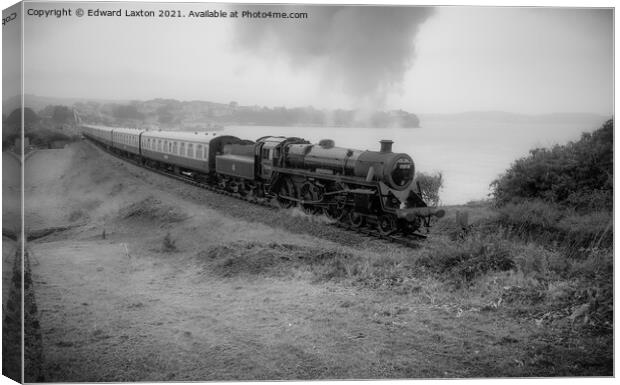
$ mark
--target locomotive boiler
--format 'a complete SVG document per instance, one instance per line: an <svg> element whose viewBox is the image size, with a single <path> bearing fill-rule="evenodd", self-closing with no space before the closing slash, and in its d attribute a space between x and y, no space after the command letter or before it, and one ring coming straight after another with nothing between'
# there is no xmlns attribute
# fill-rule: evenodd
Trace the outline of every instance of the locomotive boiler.
<svg viewBox="0 0 620 385"><path fill-rule="evenodd" d="M353 227L359 227L365 224L376 227L383 234L387 235L396 232L411 233L417 231L421 225L429 225L432 216L440 217L444 214L443 210L430 209L420 196L420 191L416 192L413 187L415 164L408 154L392 152L392 140L381 140L380 151L364 151L338 147L330 140L323 140L317 144L301 143L293 143L284 145L282 166L276 169L281 175L281 183L287 188L276 190L280 199L290 199L295 195L297 203L312 210L319 208L327 215L339 220L346 219Z"/></svg>

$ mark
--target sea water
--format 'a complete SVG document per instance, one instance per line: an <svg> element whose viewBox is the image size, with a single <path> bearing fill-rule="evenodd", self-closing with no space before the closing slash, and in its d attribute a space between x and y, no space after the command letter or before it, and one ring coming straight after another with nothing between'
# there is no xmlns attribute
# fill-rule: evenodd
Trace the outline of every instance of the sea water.
<svg viewBox="0 0 620 385"><path fill-rule="evenodd" d="M460 122L452 120L424 120L421 128L364 128L342 127L289 127L267 126L227 126L223 133L253 140L266 135L303 137L313 143L325 138L334 139L336 146L357 149L378 151L380 147L379 141L383 139L394 140L393 151L407 153L413 158L417 171L427 173L442 172L444 183L440 194L442 205L462 204L471 201L489 198L490 184L509 168L514 161L527 155L531 149L569 143L579 139L582 132L591 132L605 123L603 119L599 122L532 123L477 121Z"/></svg>

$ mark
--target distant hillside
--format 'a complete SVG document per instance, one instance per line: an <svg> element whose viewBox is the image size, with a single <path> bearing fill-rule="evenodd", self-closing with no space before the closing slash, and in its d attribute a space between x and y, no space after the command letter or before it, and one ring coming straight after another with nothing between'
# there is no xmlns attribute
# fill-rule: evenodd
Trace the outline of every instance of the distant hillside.
<svg viewBox="0 0 620 385"><path fill-rule="evenodd" d="M295 108L254 106L243 106L234 101L227 103L221 103L206 101L181 101L173 99L156 99L145 101L125 101L91 100L75 98L52 98L27 95L25 99L25 105L38 113L51 106L69 106L78 113L83 122L136 127L154 127L171 129L212 130L227 125L307 126L337 126L360 127L403 127L412 128L419 127L419 119L415 114L402 110L363 112L352 110L319 110L312 107L299 107ZM19 106L19 97L14 97L3 101L5 110L10 112Z"/></svg>
<svg viewBox="0 0 620 385"><path fill-rule="evenodd" d="M481 121L488 122L515 123L532 123L551 124L574 123L582 123L586 126L596 126L601 124L612 117L588 113L557 113L530 115L528 114L521 114L499 111L470 111L466 112L449 114L419 114L421 121L448 121L471 122Z"/></svg>
<svg viewBox="0 0 620 385"><path fill-rule="evenodd" d="M56 105L73 106L75 103L91 101L99 103L128 103L129 100L92 99L78 98L68 98L44 97L30 94L26 94L24 97L25 107L30 108L35 111L40 111L51 105ZM3 100L2 107L5 115L7 115L14 110L21 107L21 97L17 95Z"/></svg>

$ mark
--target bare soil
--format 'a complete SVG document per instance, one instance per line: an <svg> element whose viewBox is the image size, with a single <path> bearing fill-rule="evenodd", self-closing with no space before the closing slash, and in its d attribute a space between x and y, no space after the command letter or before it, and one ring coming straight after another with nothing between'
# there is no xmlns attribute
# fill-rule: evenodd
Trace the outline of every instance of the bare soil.
<svg viewBox="0 0 620 385"><path fill-rule="evenodd" d="M83 142L65 149L40 151L29 158L26 168L26 227L43 236L29 243L31 271L42 336L42 371L45 381L127 381L347 379L607 375L613 374L608 352L589 354L608 343L538 323L497 306L481 306L422 272L405 278L365 274L378 265L388 273L415 261L438 244L431 239L414 250L353 234L292 210L282 211L258 206L185 185L118 160Z"/></svg>

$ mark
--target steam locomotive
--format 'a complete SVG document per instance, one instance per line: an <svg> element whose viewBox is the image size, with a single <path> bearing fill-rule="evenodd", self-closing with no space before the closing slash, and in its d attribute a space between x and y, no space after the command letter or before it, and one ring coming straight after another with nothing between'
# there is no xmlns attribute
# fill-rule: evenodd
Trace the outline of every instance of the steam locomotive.
<svg viewBox="0 0 620 385"><path fill-rule="evenodd" d="M256 142L214 132L186 132L119 128L91 125L82 125L82 135L119 155L130 158L150 167L159 168L217 186L250 199L274 199L280 207L287 208L297 205L309 213L322 213L335 220L346 221L353 227L374 226L383 236L397 233L412 234L424 226L429 227L431 218L444 216L444 211L428 207L421 197L420 187L414 190L414 162L408 154L392 152L392 140L381 140L380 151L363 151L338 147L329 139L313 144L299 137L266 136L259 138Z"/></svg>

